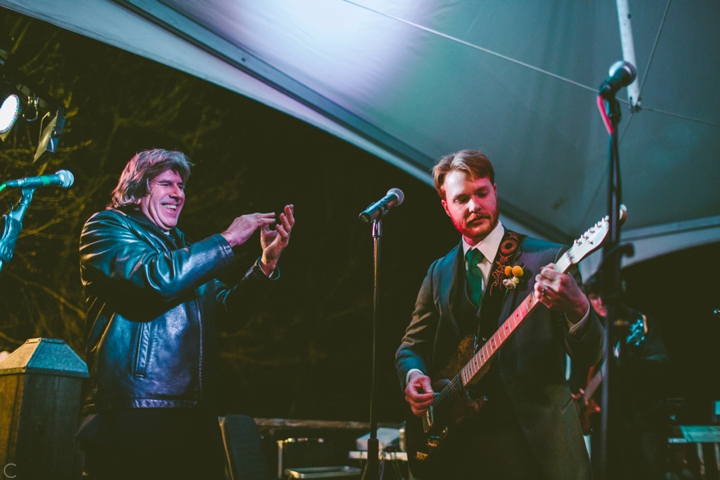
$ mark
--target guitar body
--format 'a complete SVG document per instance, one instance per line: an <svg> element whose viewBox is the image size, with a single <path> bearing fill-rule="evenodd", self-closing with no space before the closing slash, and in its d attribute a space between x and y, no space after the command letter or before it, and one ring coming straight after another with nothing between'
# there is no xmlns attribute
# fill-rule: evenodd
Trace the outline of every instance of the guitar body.
<svg viewBox="0 0 720 480"><path fill-rule="evenodd" d="M421 480L428 477L429 472L442 468L436 463L437 456L432 454L444 445L447 436L452 434L461 424L477 415L484 403L484 396L478 399L472 398L461 382L451 382L475 353L475 336L467 336L461 341L452 359L447 366L431 378L433 390L436 394L436 401L430 409L423 415L419 417L409 412L406 422L406 437L409 465L414 477ZM437 401L438 395L443 395L441 401Z"/></svg>

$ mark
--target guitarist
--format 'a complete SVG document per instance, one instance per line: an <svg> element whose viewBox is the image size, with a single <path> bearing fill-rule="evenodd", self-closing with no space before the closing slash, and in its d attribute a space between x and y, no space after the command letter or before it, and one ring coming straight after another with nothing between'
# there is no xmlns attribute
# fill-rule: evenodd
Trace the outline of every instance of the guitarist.
<svg viewBox="0 0 720 480"><path fill-rule="evenodd" d="M618 413L622 415L623 441L620 451L626 478L636 480L659 480L665 478L666 439L667 435L663 407L665 381L667 377L669 358L657 325L652 318L620 303L617 308L617 318L627 323L631 330L615 350L626 349L625 360L618 371L620 381L616 393L622 399L615 404L621 409ZM597 388L588 402L589 406L580 405L583 424L589 427L594 472L600 468L595 459L599 458L600 430L599 406L601 402L601 388ZM586 380L601 372L602 360L590 368L573 362L570 384L576 398L584 400L585 394L582 388ZM607 313L607 308L600 294L600 283L597 276L593 276L585 283L584 287L593 309L603 323Z"/></svg>
<svg viewBox="0 0 720 480"><path fill-rule="evenodd" d="M463 150L440 159L433 170L435 186L444 209L462 238L458 246L431 265L420 289L413 315L396 355L396 365L406 400L414 415L420 415L428 409L438 388L431 385L441 370L451 361L461 340L468 335L476 336L476 345L481 347L525 297L532 293L542 304L504 345L491 363L490 369L472 392L473 396L487 398L477 415L459 424L434 455L431 471L421 478L447 479L578 480L591 479L590 465L578 418L564 374L564 355L566 351L577 361L593 365L602 355L602 327L574 276L543 267L556 261L565 249L560 245L522 236L508 230L499 222L498 199L493 166L485 155L477 151ZM520 266L508 275L506 267ZM482 255L468 253L478 249Z"/></svg>

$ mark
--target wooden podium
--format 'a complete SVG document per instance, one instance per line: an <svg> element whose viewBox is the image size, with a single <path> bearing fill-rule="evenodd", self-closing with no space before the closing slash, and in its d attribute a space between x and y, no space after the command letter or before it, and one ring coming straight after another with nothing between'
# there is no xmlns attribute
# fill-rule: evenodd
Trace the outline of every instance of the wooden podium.
<svg viewBox="0 0 720 480"><path fill-rule="evenodd" d="M0 363L0 478L15 478L26 480L75 480L81 478L83 455L77 448L75 437L79 423L82 379L89 377L86 363L62 340L42 338L35 338L27 341Z"/></svg>

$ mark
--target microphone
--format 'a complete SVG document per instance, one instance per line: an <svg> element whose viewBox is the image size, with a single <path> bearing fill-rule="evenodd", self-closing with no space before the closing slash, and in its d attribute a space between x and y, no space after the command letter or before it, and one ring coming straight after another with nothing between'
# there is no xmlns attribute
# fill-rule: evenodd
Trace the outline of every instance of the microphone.
<svg viewBox="0 0 720 480"><path fill-rule="evenodd" d="M390 208L401 205L404 200L404 194L399 188L391 188L383 198L367 207L358 217L365 223L382 218Z"/></svg>
<svg viewBox="0 0 720 480"><path fill-rule="evenodd" d="M631 63L624 61L618 61L611 66L609 72L609 76L601 85L598 93L601 97L607 100L611 100L620 88L629 86L637 78L637 70Z"/></svg>
<svg viewBox="0 0 720 480"><path fill-rule="evenodd" d="M65 188L69 188L74 183L74 176L69 170L61 170L54 174L46 175L35 177L28 177L9 181L2 184L8 187L15 188L36 187L56 185Z"/></svg>

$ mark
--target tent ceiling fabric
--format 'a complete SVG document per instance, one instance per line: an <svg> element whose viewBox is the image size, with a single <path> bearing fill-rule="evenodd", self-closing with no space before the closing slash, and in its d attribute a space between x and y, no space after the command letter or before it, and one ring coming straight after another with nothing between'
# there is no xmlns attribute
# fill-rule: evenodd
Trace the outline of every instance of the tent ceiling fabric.
<svg viewBox="0 0 720 480"><path fill-rule="evenodd" d="M546 237L566 241L580 234L606 212L607 180L607 137L595 104L595 92L611 64L622 57L615 3L609 0L584 2L485 2L446 0L391 2L387 0L163 0L77 0L59 7L53 0L0 0L2 5L165 63L259 100L332 132L429 182L426 171L439 156L465 147L485 151L495 164L504 216L529 226ZM624 235L638 242L638 260L720 239L720 55L719 2L708 0L671 4L664 24L666 2L630 2L643 109L632 115L624 102L620 149L624 195L630 214ZM646 70L657 37L657 44L648 74ZM144 34L163 41L146 42Z"/></svg>

